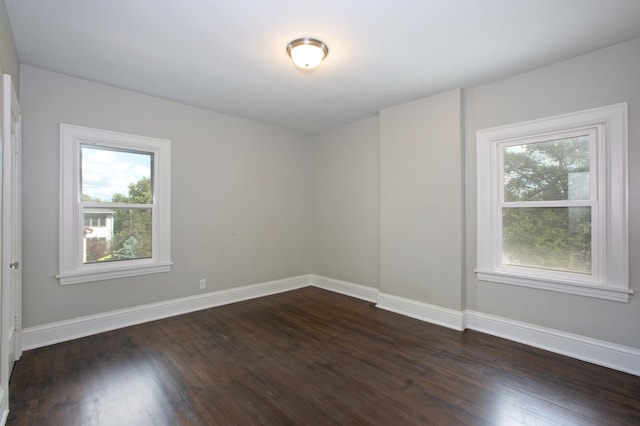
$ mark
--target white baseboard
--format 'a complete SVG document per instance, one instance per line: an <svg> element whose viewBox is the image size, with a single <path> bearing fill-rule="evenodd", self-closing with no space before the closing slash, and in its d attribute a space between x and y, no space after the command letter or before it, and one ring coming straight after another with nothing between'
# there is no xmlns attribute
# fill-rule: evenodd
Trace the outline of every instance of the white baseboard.
<svg viewBox="0 0 640 426"><path fill-rule="evenodd" d="M311 275L311 285L320 288L371 302L377 302L379 290L373 287L365 286L348 282L317 275Z"/></svg>
<svg viewBox="0 0 640 426"><path fill-rule="evenodd" d="M72 319L23 329L22 334L22 350L28 350L128 326L227 304L306 287L310 285L371 302L377 302L376 307L410 317L460 331L467 328L617 370L640 376L640 350L633 348L487 314L473 311L464 312L425 303L380 292L375 288L315 275L305 275L296 277L214 292Z"/></svg>
<svg viewBox="0 0 640 426"><path fill-rule="evenodd" d="M464 316L460 311L421 302L384 293L379 293L377 307L383 309L427 322L442 326L460 331L464 330Z"/></svg>
<svg viewBox="0 0 640 426"><path fill-rule="evenodd" d="M640 376L640 350L608 342L538 326L509 319L473 311L466 311L467 328L514 341L602 366Z"/></svg>
<svg viewBox="0 0 640 426"><path fill-rule="evenodd" d="M0 388L0 400L1 412L2 410L0 421L0 425L4 426L5 425L8 418L9 410L9 400L7 392L2 388Z"/></svg>
<svg viewBox="0 0 640 426"><path fill-rule="evenodd" d="M150 304L67 320L23 329L22 334L22 350L28 350L95 334L133 325L227 304L306 287L310 285L310 275L305 275L286 279L218 291L177 299Z"/></svg>

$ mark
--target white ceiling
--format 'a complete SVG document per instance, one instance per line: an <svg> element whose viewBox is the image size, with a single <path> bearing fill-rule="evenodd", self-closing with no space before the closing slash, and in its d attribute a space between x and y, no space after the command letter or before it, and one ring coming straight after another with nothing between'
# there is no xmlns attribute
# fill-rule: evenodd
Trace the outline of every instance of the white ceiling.
<svg viewBox="0 0 640 426"><path fill-rule="evenodd" d="M325 0L316 2L285 0L5 0L21 63L271 124L314 132L374 115L378 110L457 87L468 87L489 82L619 42L640 37L640 0ZM329 55L319 68L305 72L294 68L285 51L288 42L303 35L319 38L329 46Z"/></svg>

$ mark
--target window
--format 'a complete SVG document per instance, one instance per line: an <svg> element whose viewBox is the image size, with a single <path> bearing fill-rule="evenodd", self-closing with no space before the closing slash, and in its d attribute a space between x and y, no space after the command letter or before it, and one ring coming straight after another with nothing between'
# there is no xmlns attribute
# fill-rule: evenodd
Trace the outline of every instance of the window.
<svg viewBox="0 0 640 426"><path fill-rule="evenodd" d="M481 131L477 134L478 230L478 280L538 288L626 302L630 293L628 275L627 182L626 159L627 135L627 107L626 103Z"/></svg>
<svg viewBox="0 0 640 426"><path fill-rule="evenodd" d="M62 285L170 271L170 142L165 140L61 124L61 171L60 272L58 276Z"/></svg>
<svg viewBox="0 0 640 426"><path fill-rule="evenodd" d="M111 221L112 212L108 213L103 213L89 212L88 209L85 209L84 218L84 226L89 227L107 227L107 216Z"/></svg>

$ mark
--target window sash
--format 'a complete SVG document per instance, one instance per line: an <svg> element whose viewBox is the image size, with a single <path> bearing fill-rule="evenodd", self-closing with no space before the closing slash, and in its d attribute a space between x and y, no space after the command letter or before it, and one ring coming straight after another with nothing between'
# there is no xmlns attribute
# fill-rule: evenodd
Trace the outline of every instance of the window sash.
<svg viewBox="0 0 640 426"><path fill-rule="evenodd" d="M505 262L504 260L506 255L504 247L504 242L505 238L503 221L505 208L501 209L496 218L498 222L497 228L499 233L497 237L497 270L502 270L517 273L529 274L534 273L538 275L560 279L580 279L590 281L596 284L600 282L599 269L599 265L595 263L599 260L598 246L594 244L595 240L594 231L596 227L594 224L594 208L588 205L570 206L561 206L556 205L549 207L547 206L507 208L505 210L510 210L524 208L538 208L542 209L549 208L565 208L569 209L573 207L589 208L591 225L590 242L590 268L589 272L583 272L571 271L569 267L565 269L528 265L519 265Z"/></svg>
<svg viewBox="0 0 640 426"><path fill-rule="evenodd" d="M151 233L151 256L132 259L122 259L115 262L92 262L88 263L84 261L83 250L79 250L77 254L78 258L78 271L93 271L102 269L106 267L118 267L125 268L128 266L134 266L147 263L156 259L158 254L157 217L157 194L158 186L154 184L157 180L157 169L154 165L154 159L158 153L156 149L151 150L136 148L125 148L120 145L115 144L104 141L96 142L84 140L80 140L78 143L79 160L77 165L78 187L78 217L83 219L85 209L95 208L106 209L150 209L152 222ZM89 146L94 149L147 155L151 155L151 203L138 203L88 202L82 201L82 176L83 172L81 151L83 146ZM82 225L83 221L80 219L81 225L77 235L79 248L83 246L84 234Z"/></svg>
<svg viewBox="0 0 640 426"><path fill-rule="evenodd" d="M495 144L497 161L494 182L498 196L498 203L493 215L496 225L496 269L511 273L534 274L543 277L558 279L581 279L595 284L602 283L601 275L603 258L600 254L601 249L599 229L602 227L599 200L604 199L598 191L605 187L598 184L599 169L598 164L598 152L602 152L603 147L599 146L605 140L602 136L604 129L602 124L597 125L535 135L513 139L503 140ZM504 240L503 209L522 208L555 208L591 207L591 270L589 274L576 273L545 268L535 268L503 263L504 255L503 244ZM505 160L504 156L505 148L509 147L540 143L573 138L582 136L589 136L589 144L590 196L588 200L572 200L568 199L541 201L505 201Z"/></svg>
<svg viewBox="0 0 640 426"><path fill-rule="evenodd" d="M85 213L85 209L101 208L102 209L128 209L151 210L151 257L142 257L134 259L121 259L117 260L117 264L125 267L130 264L134 266L157 258L158 254L157 243L158 234L153 231L158 228L157 217L158 207L156 203L150 204L105 203L88 203L80 202L78 205L78 217L83 218ZM78 254L78 271L84 270L89 271L98 269L115 262L85 262L82 249ZM84 243L84 220L80 220L80 228L78 232L78 246L82 247ZM115 222L115 217L111 219Z"/></svg>
<svg viewBox="0 0 640 426"><path fill-rule="evenodd" d="M497 157L497 164L499 168L497 172L498 183L497 192L499 195L499 202L503 204L514 203L535 203L538 201L525 201L511 202L505 201L505 190L504 183L505 165L504 150L509 147L541 143L573 138L581 136L589 136L589 171L591 175L590 184L590 200L595 201L601 198L598 193L599 188L604 187L598 184L597 176L599 176L598 152L602 152L601 145L603 141L604 126L600 124L593 126L566 131L547 133L540 135L535 135L528 137L504 140L496 143ZM566 201L564 200L546 200L541 202Z"/></svg>

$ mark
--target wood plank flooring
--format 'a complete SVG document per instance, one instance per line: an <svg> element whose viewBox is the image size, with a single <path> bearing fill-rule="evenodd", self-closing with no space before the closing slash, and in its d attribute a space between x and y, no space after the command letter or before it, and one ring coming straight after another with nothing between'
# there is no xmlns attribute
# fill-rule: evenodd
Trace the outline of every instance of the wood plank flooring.
<svg viewBox="0 0 640 426"><path fill-rule="evenodd" d="M332 425L337 424L402 425L640 425L640 378L472 331L458 332L377 309L370 303L311 287L148 323L25 352L15 366L10 385L11 397L8 425Z"/></svg>

